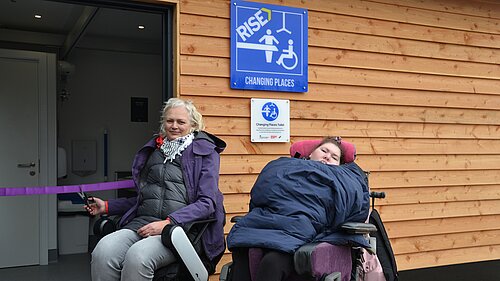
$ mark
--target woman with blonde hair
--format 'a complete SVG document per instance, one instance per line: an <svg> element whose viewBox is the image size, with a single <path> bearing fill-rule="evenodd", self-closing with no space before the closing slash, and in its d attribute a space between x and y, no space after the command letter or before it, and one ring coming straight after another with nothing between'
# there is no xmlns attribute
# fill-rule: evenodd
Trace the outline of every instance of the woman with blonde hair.
<svg viewBox="0 0 500 281"><path fill-rule="evenodd" d="M92 253L91 269L92 281L108 280L139 281L153 280L154 271L177 260L173 252L162 244L160 235L164 227L169 224L184 225L197 220L215 218L216 222L210 224L202 236L201 245L194 245L203 260L207 261L214 268L208 268L209 274L213 272L225 249L223 226L224 221L223 196L218 187L220 156L226 145L224 141L204 131L202 116L191 102L175 98L171 98L166 102L162 112L159 134L146 143L135 156L132 171L138 195L130 199L122 198L106 201L93 197L95 203L86 208L91 215L105 214L122 216L119 223L120 229L102 238Z"/></svg>

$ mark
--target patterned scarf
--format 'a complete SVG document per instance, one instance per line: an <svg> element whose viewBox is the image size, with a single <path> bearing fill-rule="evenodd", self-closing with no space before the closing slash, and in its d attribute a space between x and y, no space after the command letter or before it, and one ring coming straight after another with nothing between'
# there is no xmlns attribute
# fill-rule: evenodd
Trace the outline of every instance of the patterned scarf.
<svg viewBox="0 0 500 281"><path fill-rule="evenodd" d="M165 164L168 159L171 163L175 159L177 155L181 155L184 150L191 144L194 138L194 135L195 134L191 133L185 136L181 137L180 137L171 141L164 139L163 142L159 148L162 152L165 157L166 157L164 162Z"/></svg>

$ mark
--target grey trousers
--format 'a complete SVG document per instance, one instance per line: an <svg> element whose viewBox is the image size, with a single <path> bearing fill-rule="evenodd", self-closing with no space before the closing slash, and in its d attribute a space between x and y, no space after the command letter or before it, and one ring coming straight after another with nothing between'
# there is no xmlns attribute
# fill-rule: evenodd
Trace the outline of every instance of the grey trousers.
<svg viewBox="0 0 500 281"><path fill-rule="evenodd" d="M175 261L176 259L172 252L161 243L161 236L159 235L143 238L134 231L127 229L121 229L105 236L101 239L92 253L91 268L91 276L93 281L149 281L153 279L155 270L171 263Z"/></svg>

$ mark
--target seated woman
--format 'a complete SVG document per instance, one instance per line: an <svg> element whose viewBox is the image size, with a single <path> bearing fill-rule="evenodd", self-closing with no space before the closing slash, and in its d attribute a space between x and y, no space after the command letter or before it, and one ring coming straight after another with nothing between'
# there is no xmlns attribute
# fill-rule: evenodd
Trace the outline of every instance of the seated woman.
<svg viewBox="0 0 500 281"><path fill-rule="evenodd" d="M250 212L235 224L227 237L228 247L233 253L233 280L250 281L248 248L262 248L264 253L253 281L283 281L294 271L293 254L301 246L306 243L319 241L337 244L345 243L346 239L359 244L365 243L353 237L347 236L338 231L341 224L345 222L364 222L368 215L369 199L366 175L354 162L339 166L343 157L340 144L337 138L326 137L313 151L306 160L302 159L283 157L272 161L265 166L256 181L251 191Z"/></svg>
<svg viewBox="0 0 500 281"><path fill-rule="evenodd" d="M160 235L164 227L169 224L183 225L198 220L216 217L216 222L212 223L202 236L201 257L209 260L215 266L225 250L223 227L224 215L222 194L218 188L220 154L226 145L222 140L203 131L203 123L202 116L191 102L173 98L167 101L163 109L159 136L153 138L136 154L133 164L132 172L138 193L137 197L128 199L122 198L106 201L93 197L95 203L86 208L93 215L103 214L116 215L123 215L119 223L121 229L110 234L101 239L92 254L91 273L93 281L104 280L108 281L117 280L143 281L152 280L155 270L177 260L174 254L162 244Z"/></svg>

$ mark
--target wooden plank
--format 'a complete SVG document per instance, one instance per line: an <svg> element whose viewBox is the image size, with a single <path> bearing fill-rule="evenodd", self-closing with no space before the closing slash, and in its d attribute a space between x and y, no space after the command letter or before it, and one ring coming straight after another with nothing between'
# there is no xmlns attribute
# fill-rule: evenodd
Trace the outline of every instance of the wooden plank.
<svg viewBox="0 0 500 281"><path fill-rule="evenodd" d="M391 239L391 245L395 253L399 255L403 254L425 252L441 250L464 248L492 245L496 245L500 239L500 230L493 230L489 231L480 231L459 233L414 237Z"/></svg>
<svg viewBox="0 0 500 281"><path fill-rule="evenodd" d="M248 194L224 194L224 205L227 213L230 214L248 212L249 208L250 195Z"/></svg>
<svg viewBox="0 0 500 281"><path fill-rule="evenodd" d="M314 1L292 0L263 0L259 2L304 8L310 11L315 11L354 16L358 17L414 24L426 26L447 28L457 30L480 32L495 34L500 34L500 26L497 19L470 16L458 15L446 12L435 11L424 9L401 7L403 6L371 2L359 0L345 0L341 1L321 0ZM229 2L222 0L183 0L181 3L181 13L185 13L201 15L206 15L223 18L229 18L230 13Z"/></svg>
<svg viewBox="0 0 500 281"><path fill-rule="evenodd" d="M422 9L429 9L449 13L465 15L469 15L489 18L500 19L500 6L498 1L494 1L494 3L480 3L476 1L464 0L454 0L424 1L402 0L377 0L376 2L381 2L389 4L398 5Z"/></svg>
<svg viewBox="0 0 500 281"><path fill-rule="evenodd" d="M500 154L488 155L448 155L444 154L432 155L364 155L359 154L356 163L365 170L373 173L380 172L409 171L456 171L479 170L500 170ZM236 174L258 174L267 163L281 156L289 157L288 151L282 154L262 155L245 155L223 154L221 157L221 167L220 171L221 175Z"/></svg>
<svg viewBox="0 0 500 281"><path fill-rule="evenodd" d="M438 203L423 203L399 205L386 205L377 207L379 211L383 216L384 222L407 221L442 218L467 217L472 217L484 215L500 215L500 200L478 200L476 201L442 202Z"/></svg>
<svg viewBox="0 0 500 281"><path fill-rule="evenodd" d="M299 0L287 0L285 5L295 6L309 9L310 10L351 15L361 17L408 23L427 26L442 27L459 30L481 32L495 34L500 34L500 20L496 19L480 17L459 15L447 12L435 11L428 9L411 8L395 4L386 4L373 1L351 0L338 1L332 2L328 0L322 0L307 2ZM263 0L269 2L276 3L276 1Z"/></svg>
<svg viewBox="0 0 500 281"><path fill-rule="evenodd" d="M180 35L199 35L212 37L225 38L230 38L230 23L229 18L224 18L209 16L204 14L200 15L184 14L181 14L180 23Z"/></svg>
<svg viewBox="0 0 500 281"><path fill-rule="evenodd" d="M470 262L477 262L491 260L500 259L500 245L488 245L490 246L444 250L412 254L396 255L398 270L406 270L440 266Z"/></svg>
<svg viewBox="0 0 500 281"><path fill-rule="evenodd" d="M500 184L493 184L491 185L470 185L448 186L433 186L423 187L401 188L382 189L378 188L372 188L373 191L382 191L386 193L386 199L376 199L376 206L385 205L399 205L442 202L456 202L474 200L496 200L500 199Z"/></svg>
<svg viewBox="0 0 500 281"><path fill-rule="evenodd" d="M221 175L232 174L258 174L267 163L279 157L278 155L225 155L225 154L221 156L221 166L220 173Z"/></svg>
<svg viewBox="0 0 500 281"><path fill-rule="evenodd" d="M387 154L410 155L420 155L460 154L464 155L469 154L475 155L486 154L497 155L500 150L500 140L477 140L433 139L386 139L365 138L361 139L350 139L356 146L359 154L374 154L383 155ZM287 155L289 152L289 143L252 143L249 136L227 136L219 135L229 144L223 154L260 154ZM310 139L306 137L291 137L291 143L301 140ZM362 156L358 155L358 161L363 161Z"/></svg>
<svg viewBox="0 0 500 281"><path fill-rule="evenodd" d="M500 93L500 83L492 79L478 79L472 78L450 77L435 75L405 73L360 69L353 69L340 67L309 65L309 83L331 84L334 80L336 84L374 87L382 87L402 89L416 89L434 91L445 91L469 93L496 94ZM229 77L230 71L230 59L196 56L180 55L180 67L182 75L192 75L218 77Z"/></svg>
<svg viewBox="0 0 500 281"><path fill-rule="evenodd" d="M239 175L221 175L219 181L219 189L225 194L244 193L248 193L253 185L257 177L257 174L243 174Z"/></svg>
<svg viewBox="0 0 500 281"><path fill-rule="evenodd" d="M405 89L416 89L434 91L442 91L489 94L498 94L500 90L500 84L498 80L440 76L441 75L434 75L394 72L386 71L348 68L340 67L309 65L309 83L315 83L330 84L333 80L336 84L366 86L369 87L381 87Z"/></svg>
<svg viewBox="0 0 500 281"><path fill-rule="evenodd" d="M310 83L308 92L303 94L288 96L285 97L291 100L336 102L345 103L354 103L375 104L432 107L482 109L500 109L500 95L491 95L455 93L439 91L426 91L407 89L396 89L343 85L321 84L316 84ZM233 90L229 88L229 79L225 78L184 75L180 77L181 91L188 98L193 95L200 96L269 98L283 99L285 95L281 92L255 91Z"/></svg>
<svg viewBox="0 0 500 281"><path fill-rule="evenodd" d="M417 171L395 172L372 172L370 175L370 186L375 189L386 188L404 188L415 187L438 186L476 185L494 185L500 183L500 170L469 170L467 171Z"/></svg>
<svg viewBox="0 0 500 281"><path fill-rule="evenodd" d="M403 155L414 154L418 155L421 154L433 155L448 154L470 154L474 155L489 154L496 155L500 150L500 140L485 140L453 139L405 139L401 138L397 139L359 138L361 139L350 138L351 141L356 144L357 150L360 154L399 154ZM292 138L295 142L299 138ZM362 161L361 155L358 161Z"/></svg>
<svg viewBox="0 0 500 281"><path fill-rule="evenodd" d="M448 109L450 108L433 108L378 105L354 104L314 102L290 101L290 117L301 119L326 120L375 121L429 123L442 123L496 125L500 124L500 111L496 110ZM236 98L206 97L190 96L189 99L193 101L204 116L250 117L250 99Z"/></svg>
<svg viewBox="0 0 500 281"><path fill-rule="evenodd" d="M492 34L488 34L437 27L424 26L369 18L362 18L353 16L311 11L308 16L308 26L312 29L319 29L335 31L341 31L350 33L380 36L415 40L431 42L436 42L460 45L484 47L500 48L500 35ZM230 30L229 19L224 18L201 15L182 14L180 21L181 34L197 35L224 38L229 38L230 34Z"/></svg>
<svg viewBox="0 0 500 281"><path fill-rule="evenodd" d="M495 34L486 34L469 31L455 30L447 28L419 25L383 20L330 13L309 11L309 28L337 31L342 31L357 34L362 34L416 40L430 42L436 42L460 45L499 48L500 46L500 36ZM205 34L198 33L200 36Z"/></svg>
<svg viewBox="0 0 500 281"><path fill-rule="evenodd" d="M387 222L384 219L384 225L388 233L388 235L391 239L405 237L421 237L429 235L446 234L468 232L473 231L500 230L500 215L487 215L489 216L466 217L435 219L409 221Z"/></svg>
<svg viewBox="0 0 500 281"><path fill-rule="evenodd" d="M380 70L440 75L459 77L484 78L500 79L500 65L496 64L490 64L461 61L441 60L443 59L414 57L406 55L397 55L368 52L331 48L327 48L309 47L309 65L325 65ZM382 60L388 63L381 64Z"/></svg>
<svg viewBox="0 0 500 281"><path fill-rule="evenodd" d="M309 65L324 65L339 66L368 69L418 73L466 77L499 79L500 65L496 64L491 64L442 60L437 61L436 59L413 57L406 55L399 55L363 52L342 49L318 47L309 47ZM182 55L189 55L208 56L229 58L230 50L229 40L225 39L201 36L182 35L180 39L180 50ZM381 61L386 61L391 63L384 64L380 64ZM462 50L462 54L467 52Z"/></svg>
<svg viewBox="0 0 500 281"><path fill-rule="evenodd" d="M346 33L348 32L313 29L309 35L309 46L334 48L381 53L420 57L446 59L450 60L489 63L500 63L500 51L490 48L458 45L433 42L420 41L398 38L393 38L370 35Z"/></svg>
<svg viewBox="0 0 500 281"><path fill-rule="evenodd" d="M480 139L500 139L500 130L497 130L498 126L492 125L442 124L406 123L392 122L347 121L321 120L310 120L290 119L290 132L291 136L305 136L313 138L321 138L326 135L338 135L345 138L354 137L358 138L370 136L376 138L441 138ZM217 134L238 135L248 135L250 131L250 120L246 117L234 117L229 119L225 117L209 116L205 116L204 119L207 131Z"/></svg>

